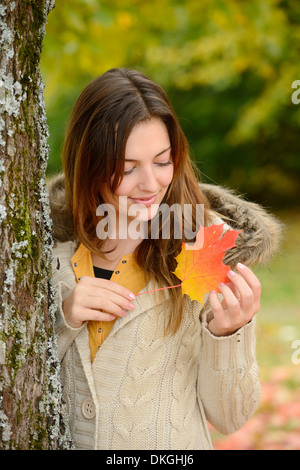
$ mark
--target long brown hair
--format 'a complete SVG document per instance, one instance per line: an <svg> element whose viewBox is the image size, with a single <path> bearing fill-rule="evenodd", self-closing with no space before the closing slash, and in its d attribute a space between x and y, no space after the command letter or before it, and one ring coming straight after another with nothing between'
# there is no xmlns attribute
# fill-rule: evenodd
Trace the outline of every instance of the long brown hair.
<svg viewBox="0 0 300 470"><path fill-rule="evenodd" d="M111 197L123 178L126 142L135 125L153 118L159 118L167 128L171 144L171 154L174 170L173 179L162 202L170 205L179 204L183 210L185 204L203 204L205 209L205 221L207 216L208 202L200 190L198 179L195 174L197 169L190 160L188 143L166 94L162 88L139 71L122 68L115 68L108 71L88 84L79 97L72 112L67 130L63 151L63 168L65 175L66 198L73 220L76 238L93 252L100 254L103 241L97 237L96 228L99 218L96 214L96 208L104 202L101 196L101 188L105 182ZM175 256L179 255L184 239L175 239L171 231L170 238L144 239L135 251L136 262L143 268L146 274L156 281L159 287L175 285L181 283L172 272L176 267ZM175 332L181 323L185 297L182 297L181 288L168 289L170 305L166 310L166 332ZM195 213L191 224L195 231ZM174 230L174 219L171 225ZM165 291L159 291L162 296Z"/></svg>

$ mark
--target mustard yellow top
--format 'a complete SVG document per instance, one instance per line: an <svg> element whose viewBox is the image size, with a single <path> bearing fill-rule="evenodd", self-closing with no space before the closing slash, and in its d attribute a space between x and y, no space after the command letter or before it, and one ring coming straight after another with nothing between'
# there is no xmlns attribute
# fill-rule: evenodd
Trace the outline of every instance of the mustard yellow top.
<svg viewBox="0 0 300 470"><path fill-rule="evenodd" d="M139 292L145 287L146 283L143 269L138 266L134 259L133 253L130 253L122 258L113 273L110 280L115 282L127 288L136 295ZM88 321L89 341L92 363L98 350L108 335L117 318L112 321ZM76 279L77 283L81 277L86 276L95 277L92 260L91 252L81 243L71 260Z"/></svg>

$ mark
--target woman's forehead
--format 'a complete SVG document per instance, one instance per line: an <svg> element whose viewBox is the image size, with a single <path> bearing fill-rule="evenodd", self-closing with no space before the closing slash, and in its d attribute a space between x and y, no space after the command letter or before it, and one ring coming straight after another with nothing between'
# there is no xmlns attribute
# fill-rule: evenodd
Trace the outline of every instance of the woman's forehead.
<svg viewBox="0 0 300 470"><path fill-rule="evenodd" d="M137 124L132 130L126 142L125 157L128 160L133 160L139 157L139 152L148 150L154 157L170 148L170 139L168 131L164 123L158 119L153 119L148 121Z"/></svg>

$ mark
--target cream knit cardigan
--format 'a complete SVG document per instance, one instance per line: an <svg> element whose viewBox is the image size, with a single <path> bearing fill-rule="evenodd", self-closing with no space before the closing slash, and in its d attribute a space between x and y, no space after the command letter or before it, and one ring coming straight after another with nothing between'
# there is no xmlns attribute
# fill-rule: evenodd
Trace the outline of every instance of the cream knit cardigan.
<svg viewBox="0 0 300 470"><path fill-rule="evenodd" d="M73 229L66 202L63 173L51 178L49 186L53 233L56 244L53 253L53 283L57 293L57 308L56 325L63 391L70 419L70 429L76 449L115 449L184 450L211 449L212 445L207 424L207 420L222 433L231 433L241 428L256 410L260 399L260 388L255 351L255 319L232 335L225 337L215 337L208 331L206 320L208 308L204 309L197 301L190 301L179 330L172 336L163 337L165 314L159 301L153 294L140 295L134 300L135 309L122 318L117 319L109 335L91 363L87 328L86 324L77 329L71 328L65 321L62 309L62 302L71 292L75 285L75 278L71 264L71 258L77 247L74 242ZM215 185L200 184L213 209L230 221L233 228L244 230L237 239L236 246L227 252L223 262L234 267L238 261L250 266L256 263L267 263L278 248L282 230L280 222L258 205L244 200L233 192ZM82 404L87 399L91 400L93 411L90 416L83 412ZM151 283L144 290L151 290L157 287Z"/></svg>
<svg viewBox="0 0 300 470"><path fill-rule="evenodd" d="M153 305L155 299L152 294L139 295L135 300L135 310L127 312L125 317L118 319L91 364L87 325L77 329L71 328L65 321L61 306L62 302L75 286L75 279L70 260L76 249L75 242L69 241L57 244L54 250L53 282L57 287L58 308L56 325L64 395L70 418L70 428L76 449L142 449L159 450L212 449L207 420L222 433L231 433L242 427L257 408L260 398L260 388L255 352L255 324L254 320L229 337L214 337L207 328L205 311L197 301L190 302L182 323L175 335L163 337L164 326L162 306L156 298L157 312ZM94 403L95 415L92 419L86 418L82 411L82 404L87 397ZM151 284L145 287L145 291L156 287Z"/></svg>

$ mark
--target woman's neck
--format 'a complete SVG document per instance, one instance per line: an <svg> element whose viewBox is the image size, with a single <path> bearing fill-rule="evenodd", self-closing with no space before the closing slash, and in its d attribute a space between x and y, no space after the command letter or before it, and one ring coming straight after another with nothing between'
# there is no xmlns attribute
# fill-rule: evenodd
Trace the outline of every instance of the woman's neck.
<svg viewBox="0 0 300 470"><path fill-rule="evenodd" d="M92 261L94 266L104 269L114 270L117 266L122 258L127 255L135 251L135 250L140 244L144 240L140 239L134 240L133 239L115 240L106 239L103 245L103 251L107 251L114 250L109 253L107 253L102 256L92 253Z"/></svg>

